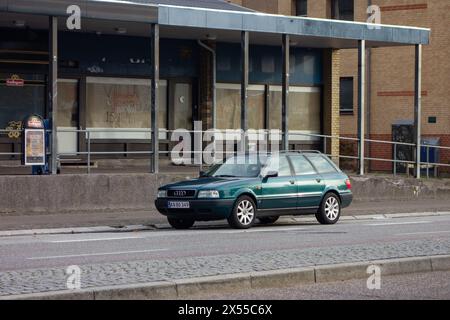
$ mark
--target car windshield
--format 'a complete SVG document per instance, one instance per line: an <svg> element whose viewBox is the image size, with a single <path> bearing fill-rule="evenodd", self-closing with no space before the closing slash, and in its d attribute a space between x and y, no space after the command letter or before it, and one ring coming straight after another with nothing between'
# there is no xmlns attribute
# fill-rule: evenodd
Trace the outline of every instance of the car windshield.
<svg viewBox="0 0 450 320"><path fill-rule="evenodd" d="M211 177L256 177L260 174L263 164L260 159L256 159L240 156L242 157L232 157L228 159L223 163L213 165L209 171L204 176Z"/></svg>

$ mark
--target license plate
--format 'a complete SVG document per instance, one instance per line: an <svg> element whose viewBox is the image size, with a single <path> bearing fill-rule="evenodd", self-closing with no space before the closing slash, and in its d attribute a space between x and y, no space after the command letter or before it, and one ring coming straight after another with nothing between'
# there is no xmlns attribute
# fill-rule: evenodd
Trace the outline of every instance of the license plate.
<svg viewBox="0 0 450 320"><path fill-rule="evenodd" d="M187 201L168 201L168 208L171 209L189 209L190 207L190 203Z"/></svg>

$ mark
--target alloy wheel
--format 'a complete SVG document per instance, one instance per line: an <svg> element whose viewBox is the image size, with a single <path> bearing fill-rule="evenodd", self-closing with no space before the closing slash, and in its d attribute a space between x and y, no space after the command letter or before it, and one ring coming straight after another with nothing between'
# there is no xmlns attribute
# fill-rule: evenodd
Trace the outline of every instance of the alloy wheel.
<svg viewBox="0 0 450 320"><path fill-rule="evenodd" d="M252 223L255 213L254 207L252 203L248 200L242 200L239 204L237 208L237 215L238 219L241 224L246 226Z"/></svg>
<svg viewBox="0 0 450 320"><path fill-rule="evenodd" d="M325 207L325 213L328 219L332 221L336 220L339 214L339 204L338 200L334 197L330 197L326 200Z"/></svg>

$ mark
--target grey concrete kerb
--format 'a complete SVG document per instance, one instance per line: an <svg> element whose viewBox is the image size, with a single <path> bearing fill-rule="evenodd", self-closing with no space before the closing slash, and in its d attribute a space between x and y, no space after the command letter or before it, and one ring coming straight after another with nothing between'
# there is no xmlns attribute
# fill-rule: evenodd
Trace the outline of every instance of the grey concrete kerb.
<svg viewBox="0 0 450 320"><path fill-rule="evenodd" d="M415 257L407 258L371 261L290 269L216 276L139 284L96 288L73 291L63 291L0 297L0 300L38 300L42 299L61 300L104 300L129 299L138 300L151 299L155 300L174 299L186 299L200 294L203 296L219 292L232 292L255 289L283 287L308 284L356 279L368 278L367 268L372 265L378 265L381 270L381 276L422 272L443 271L450 271L450 255L437 256Z"/></svg>

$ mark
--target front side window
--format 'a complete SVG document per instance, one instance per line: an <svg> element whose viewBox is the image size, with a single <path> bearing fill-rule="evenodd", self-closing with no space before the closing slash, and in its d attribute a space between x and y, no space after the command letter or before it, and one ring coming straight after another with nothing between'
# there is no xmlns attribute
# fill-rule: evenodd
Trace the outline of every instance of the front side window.
<svg viewBox="0 0 450 320"><path fill-rule="evenodd" d="M325 156L317 155L307 155L307 157L312 163L319 173L323 174L326 173L336 173L336 169L335 168L328 160L323 157Z"/></svg>
<svg viewBox="0 0 450 320"><path fill-rule="evenodd" d="M293 165L296 175L303 175L314 174L316 173L313 167L312 166L304 156L300 155L293 155L295 156L290 156L291 161Z"/></svg>
<svg viewBox="0 0 450 320"><path fill-rule="evenodd" d="M263 171L263 175L264 175L271 171L275 171L278 172L278 176L281 177L285 177L290 176L292 175L291 170L291 168L288 160L286 156L282 155L278 155L280 156L275 156L271 158L269 164L265 167Z"/></svg>

